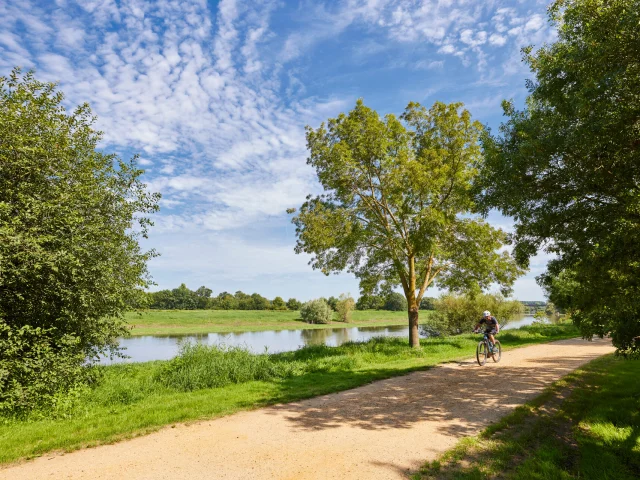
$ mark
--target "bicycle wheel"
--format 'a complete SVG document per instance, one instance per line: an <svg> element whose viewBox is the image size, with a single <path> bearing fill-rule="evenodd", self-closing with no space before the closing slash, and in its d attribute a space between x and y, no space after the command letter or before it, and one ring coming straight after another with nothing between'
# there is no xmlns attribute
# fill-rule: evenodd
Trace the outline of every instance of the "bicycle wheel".
<svg viewBox="0 0 640 480"><path fill-rule="evenodd" d="M494 346L494 350L498 349L495 351L491 355L494 362L499 362L501 358L501 346L500 342L496 339Z"/></svg>
<svg viewBox="0 0 640 480"><path fill-rule="evenodd" d="M486 342L482 341L480 341L477 347L476 356L478 364L481 366L485 365L485 364L487 360L488 352L488 348Z"/></svg>

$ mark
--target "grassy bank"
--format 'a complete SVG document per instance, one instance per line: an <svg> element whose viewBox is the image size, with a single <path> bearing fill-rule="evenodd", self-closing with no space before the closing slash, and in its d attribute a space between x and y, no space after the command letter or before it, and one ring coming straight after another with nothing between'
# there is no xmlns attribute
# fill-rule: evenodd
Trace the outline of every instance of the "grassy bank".
<svg viewBox="0 0 640 480"><path fill-rule="evenodd" d="M131 335L193 334L202 333L235 332L242 332L272 330L332 328L351 327L404 325L408 323L407 312L377 311L373 310L365 311L354 311L350 323L336 322L326 325L304 323L298 311L201 310L148 310L141 313L133 312L127 313L125 318L132 327ZM432 312L421 310L420 314L423 319Z"/></svg>
<svg viewBox="0 0 640 480"><path fill-rule="evenodd" d="M222 351L205 348L196 348L171 361L101 367L101 380L90 390L79 393L75 403L61 405L56 418L21 420L0 420L0 463L5 463L59 449L70 451L81 447L111 442L152 431L168 424L222 416L240 410L287 402L352 388L377 380L403 374L445 362L472 357L478 338L472 334L447 338L422 340L421 349L408 349L407 339L391 338L378 338L365 343L348 343L338 347L313 346L291 352L269 355L252 355L238 350ZM550 326L533 326L500 334L505 350L517 347L578 336L571 324Z"/></svg>
<svg viewBox="0 0 640 480"><path fill-rule="evenodd" d="M640 478L640 360L623 360L610 355L594 361L555 384L533 402L518 408L515 412L489 428L478 437L467 438L437 461L427 463L413 480L440 479L470 480L500 478L519 480L532 479L575 479L628 480Z"/></svg>

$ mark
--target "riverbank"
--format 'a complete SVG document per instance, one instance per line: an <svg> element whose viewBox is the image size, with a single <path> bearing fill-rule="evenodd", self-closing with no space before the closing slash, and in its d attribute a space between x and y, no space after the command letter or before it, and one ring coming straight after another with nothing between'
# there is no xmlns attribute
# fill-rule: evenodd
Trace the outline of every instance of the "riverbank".
<svg viewBox="0 0 640 480"><path fill-rule="evenodd" d="M481 435L466 438L435 461L427 462L419 472L412 476L413 480L449 479L468 480L490 478L497 474L501 477L517 480L536 478L554 479L593 478L628 480L640 478L640 385L640 361L624 359L609 355L593 361L554 384L541 395L485 430Z"/></svg>
<svg viewBox="0 0 640 480"><path fill-rule="evenodd" d="M407 312L403 311L369 310L352 312L352 322L347 323L335 321L329 324L308 324L301 319L298 311L272 311L264 310L260 311L244 310L148 310L140 312L129 312L125 315L125 319L131 327L131 336L152 335L175 335L234 332L248 332L274 330L319 329L328 328L406 325L408 323ZM433 312L421 310L420 317L424 319Z"/></svg>
<svg viewBox="0 0 640 480"><path fill-rule="evenodd" d="M148 433L168 424L206 419L275 404L288 402L349 389L378 380L429 368L440 363L473 357L478 338L472 335L421 340L421 349L409 349L405 338L376 339L365 343L348 343L338 347L313 346L290 352L271 355L257 363L269 362L274 368L265 370L274 374L269 379L246 381L213 388L200 388L195 380L195 389L184 391L184 386L168 381L172 373L179 371L181 359L171 362L154 362L100 367L101 379L92 389L78 392L75 401L62 404L52 417L0 421L0 463L6 463L56 450L70 451L89 446L112 442ZM574 337L579 334L571 324L558 325L538 325L503 333L500 337L505 351L518 347ZM193 365L191 372L204 372L204 377L210 378L205 368L213 368L208 356L202 364ZM284 377L276 376L282 371L286 373Z"/></svg>

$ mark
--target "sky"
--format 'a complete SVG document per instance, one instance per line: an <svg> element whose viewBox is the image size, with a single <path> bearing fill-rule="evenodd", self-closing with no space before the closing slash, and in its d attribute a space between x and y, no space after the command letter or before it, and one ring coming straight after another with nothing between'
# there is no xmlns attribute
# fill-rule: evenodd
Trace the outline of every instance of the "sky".
<svg viewBox="0 0 640 480"><path fill-rule="evenodd" d="M14 66L35 70L37 79L58 82L68 109L87 101L98 118L96 127L105 133L100 148L127 158L139 153L147 188L163 195L146 248L155 248L161 255L148 265L158 290L186 283L190 289L205 285L217 294L225 290L304 299L348 293L358 296L358 280L346 273L327 277L308 266L309 256L294 254L295 232L285 209L300 206L307 194L321 193L314 171L306 164L305 125L314 126L352 108L359 97L381 114L400 114L411 100L430 107L435 101L463 102L474 118L496 130L502 119L501 100L511 99L521 107L526 96L525 80L532 76L521 60L521 47L554 41L555 31L546 16L547 2L507 0L346 0L337 2L285 0L153 0L7 0L0 2L0 75L7 75ZM532 259L530 271L516 282L513 296L521 300L542 300L545 296L534 280L545 268L548 257L543 253ZM512 221L492 212L489 222L509 231Z"/></svg>

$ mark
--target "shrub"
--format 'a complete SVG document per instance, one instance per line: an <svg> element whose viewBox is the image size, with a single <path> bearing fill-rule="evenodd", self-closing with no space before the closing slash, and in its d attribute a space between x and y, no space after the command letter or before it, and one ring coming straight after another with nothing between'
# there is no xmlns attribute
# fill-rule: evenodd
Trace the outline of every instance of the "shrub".
<svg viewBox="0 0 640 480"><path fill-rule="evenodd" d="M47 330L25 326L18 329L12 329L0 320L0 397L0 416L22 416L34 411L46 412L48 410L54 411L69 403L67 397L71 398L77 390L91 378L95 370L85 365L84 351L78 347L79 340L68 335L57 337Z"/></svg>
<svg viewBox="0 0 640 480"><path fill-rule="evenodd" d="M340 320L347 323L351 321L351 314L355 307L355 300L349 295L341 294L336 304L336 310L338 314Z"/></svg>
<svg viewBox="0 0 640 480"><path fill-rule="evenodd" d="M432 318L433 322L442 333L451 334L457 334L470 331L481 317L484 310L489 310L498 320L501 326L505 325L508 321L523 313L524 309L523 305L515 300L507 300L500 294L486 294L471 296L446 294L438 298L435 303L436 312Z"/></svg>
<svg viewBox="0 0 640 480"><path fill-rule="evenodd" d="M275 297L271 303L271 308L274 310L287 310L287 306L283 299L281 297L277 296L278 297Z"/></svg>
<svg viewBox="0 0 640 480"><path fill-rule="evenodd" d="M305 303L300 310L301 317L305 322L315 324L325 324L330 323L333 315L333 311L327 302L323 299L316 299Z"/></svg>

